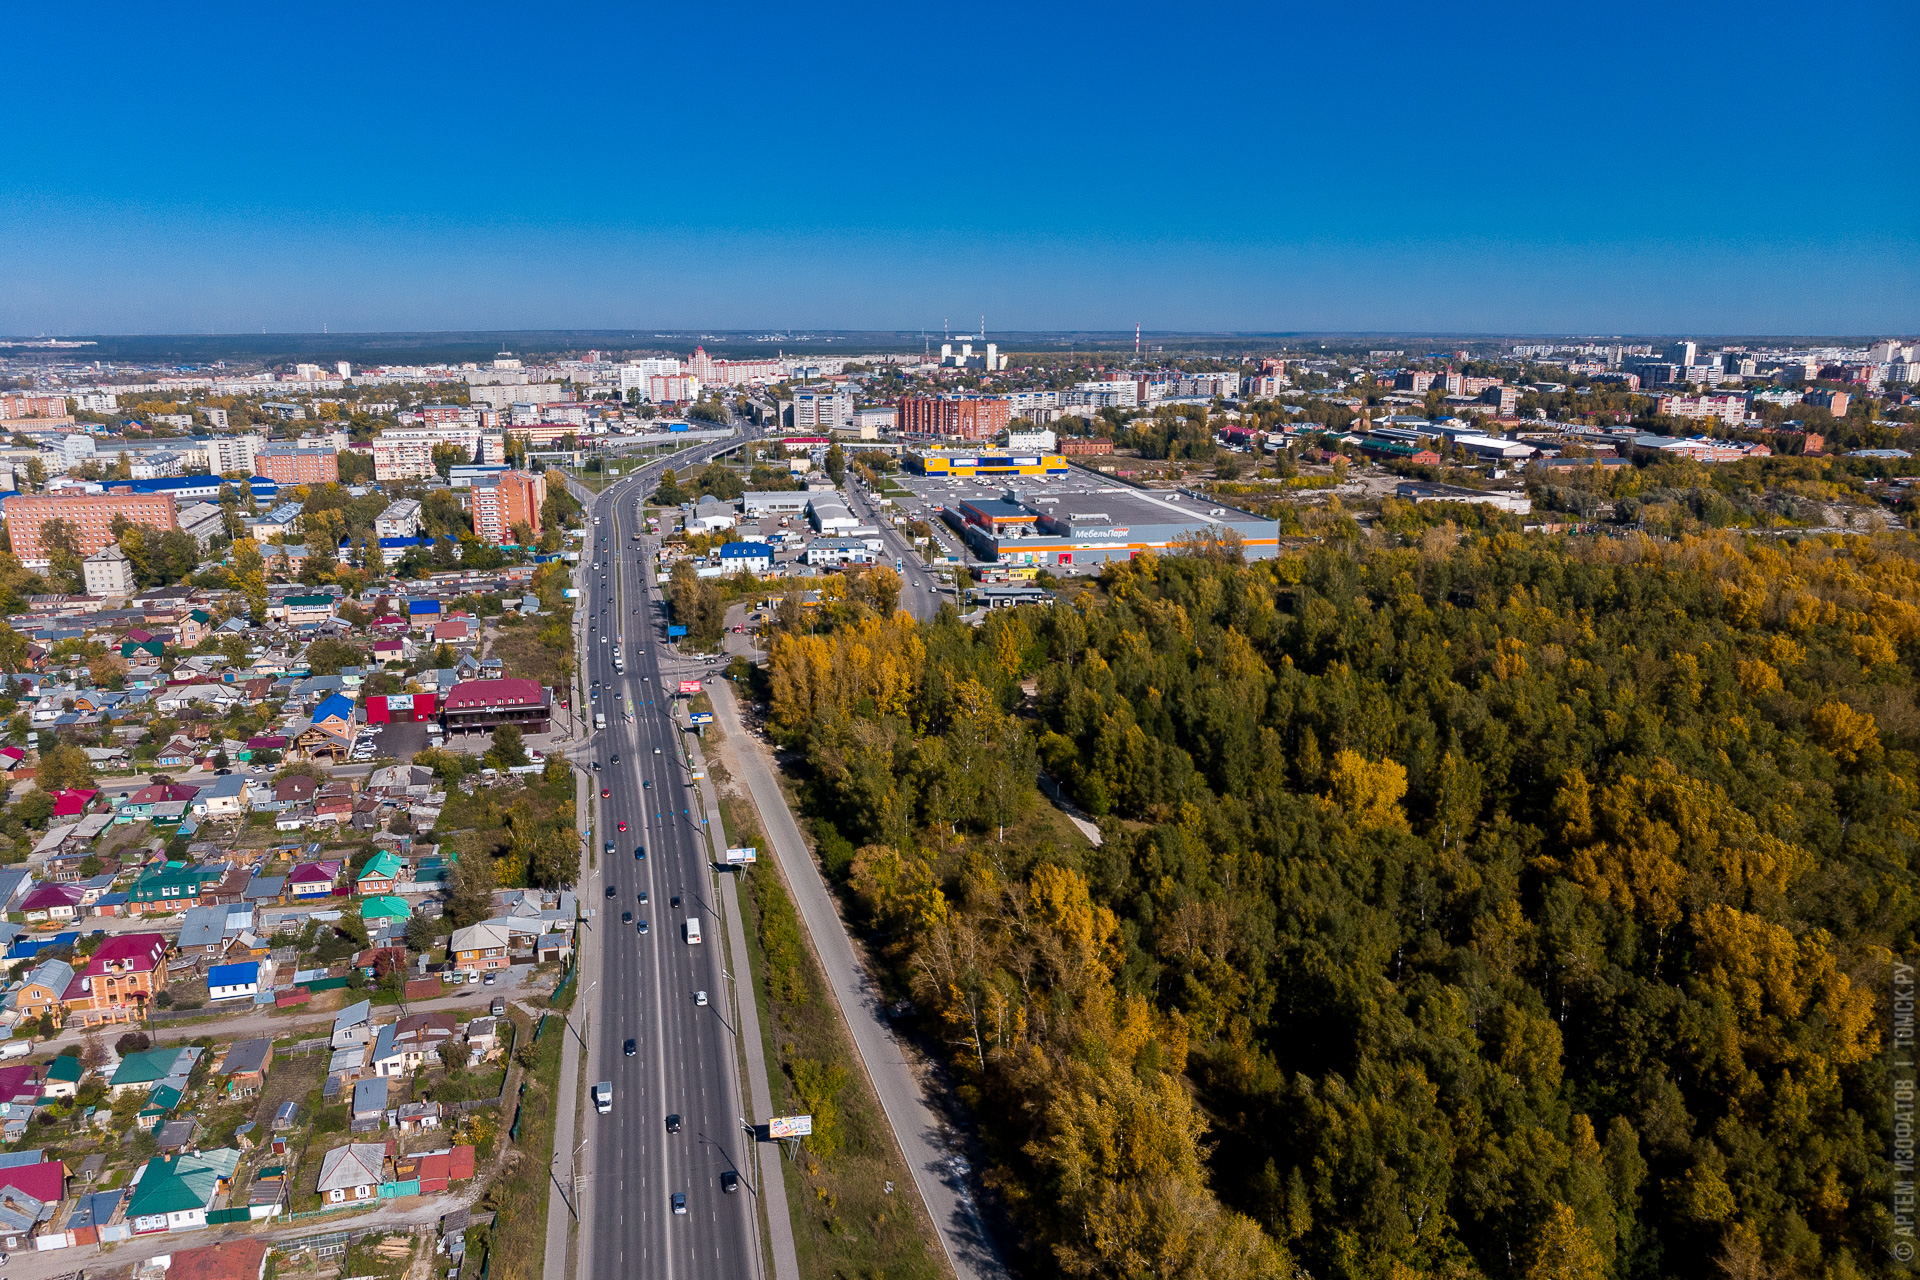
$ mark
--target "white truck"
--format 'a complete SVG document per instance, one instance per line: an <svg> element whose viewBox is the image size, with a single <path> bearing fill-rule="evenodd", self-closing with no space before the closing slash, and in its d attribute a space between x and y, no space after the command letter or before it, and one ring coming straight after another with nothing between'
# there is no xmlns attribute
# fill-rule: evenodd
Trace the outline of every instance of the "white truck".
<svg viewBox="0 0 1920 1280"><path fill-rule="evenodd" d="M697 916L691 916L684 923L683 929L687 945L697 945L701 943L701 930L700 921Z"/></svg>
<svg viewBox="0 0 1920 1280"><path fill-rule="evenodd" d="M597 1082L593 1087L592 1093L594 1104L598 1113L603 1114L610 1114L613 1089L610 1081Z"/></svg>

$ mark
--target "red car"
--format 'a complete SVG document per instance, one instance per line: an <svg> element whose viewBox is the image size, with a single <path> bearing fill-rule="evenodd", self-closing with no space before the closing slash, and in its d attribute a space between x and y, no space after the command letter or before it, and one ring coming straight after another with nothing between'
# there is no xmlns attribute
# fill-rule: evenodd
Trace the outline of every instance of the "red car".
<svg viewBox="0 0 1920 1280"><path fill-rule="evenodd" d="M603 787L601 793L601 798L610 798L610 789Z"/></svg>
<svg viewBox="0 0 1920 1280"><path fill-rule="evenodd" d="M621 832L625 832L627 829L627 823L623 820L619 821L617 829Z"/></svg>

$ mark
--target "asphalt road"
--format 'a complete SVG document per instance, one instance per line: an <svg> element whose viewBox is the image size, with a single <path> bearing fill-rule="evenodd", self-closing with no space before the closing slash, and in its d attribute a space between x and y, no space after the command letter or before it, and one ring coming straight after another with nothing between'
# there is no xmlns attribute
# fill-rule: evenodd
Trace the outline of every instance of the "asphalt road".
<svg viewBox="0 0 1920 1280"><path fill-rule="evenodd" d="M940 595L940 587L952 585L951 570L931 568L922 561L920 549L910 543L903 532L890 522L897 508L880 508L875 496L850 479L845 488L849 502L855 512L880 528L887 555L894 561L902 583L900 606L919 621L930 621L936 614L941 601L953 597Z"/></svg>
<svg viewBox="0 0 1920 1280"><path fill-rule="evenodd" d="M607 728L594 736L589 757L598 762L599 862L582 891L600 913L601 975L589 1001L588 1079L613 1082L612 1113L585 1117L590 1175L583 1218L581 1272L596 1277L758 1277L763 1267L753 1228L753 1194L732 1033L724 1019L723 951L717 935L710 851L698 818L680 729L670 717L672 694L662 686L665 616L648 567L654 542L633 543L635 503L655 479L656 464L606 489L590 507L590 560L583 596L593 623L583 677L599 681L600 698L585 705L607 715ZM625 641L626 673L614 672L612 653L614 640ZM741 1173L741 1191L723 1193L721 1174ZM703 941L690 945L684 928L697 918ZM686 1213L672 1213L671 1196L685 1194ZM668 1132L667 1116L679 1115L679 1133ZM739 444L737 439L715 444L714 453ZM637 1044L633 1057L622 1050L629 1037ZM711 996L705 1007L694 1000L701 989Z"/></svg>

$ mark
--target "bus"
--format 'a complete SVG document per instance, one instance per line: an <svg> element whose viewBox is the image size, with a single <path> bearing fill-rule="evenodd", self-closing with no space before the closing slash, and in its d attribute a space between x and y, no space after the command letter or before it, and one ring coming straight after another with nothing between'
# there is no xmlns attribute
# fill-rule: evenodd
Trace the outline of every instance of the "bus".
<svg viewBox="0 0 1920 1280"><path fill-rule="evenodd" d="M688 917L683 927L686 942L690 945L697 945L701 943L701 928L698 916Z"/></svg>

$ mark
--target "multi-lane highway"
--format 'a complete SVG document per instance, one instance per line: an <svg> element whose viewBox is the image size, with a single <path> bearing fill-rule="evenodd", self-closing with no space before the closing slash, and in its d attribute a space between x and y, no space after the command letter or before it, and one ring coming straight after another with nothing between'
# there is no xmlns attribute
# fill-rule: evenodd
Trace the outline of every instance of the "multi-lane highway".
<svg viewBox="0 0 1920 1280"><path fill-rule="evenodd" d="M634 543L635 505L657 478L658 462L609 487L591 503L582 582L587 621L586 712L607 717L586 755L597 808L598 864L583 885L584 904L598 908L599 965L589 977L588 1081L612 1081L611 1113L585 1113L585 1166L591 1169L582 1223L581 1272L596 1279L758 1277L764 1272L754 1227L754 1186L737 1079L709 848L692 794L681 729L671 715L676 678L665 646L663 601L648 568L654 540ZM738 439L695 450L694 461L739 444ZM688 922L698 922L701 941L689 942ZM625 657L624 673L615 671L614 645ZM675 1212L675 1196L684 1196L684 1213Z"/></svg>

